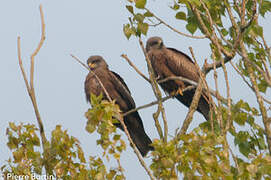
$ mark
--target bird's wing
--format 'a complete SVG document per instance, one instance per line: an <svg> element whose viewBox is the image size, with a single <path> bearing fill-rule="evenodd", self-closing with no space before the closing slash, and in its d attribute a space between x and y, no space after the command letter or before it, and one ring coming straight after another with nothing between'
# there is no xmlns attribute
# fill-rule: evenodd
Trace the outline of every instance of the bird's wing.
<svg viewBox="0 0 271 180"><path fill-rule="evenodd" d="M184 56L190 61L194 64L193 60L186 54L174 48L167 48L167 49L177 53L177 54L181 54L179 55Z"/></svg>
<svg viewBox="0 0 271 180"><path fill-rule="evenodd" d="M175 49L171 48L168 48L164 50L166 60L166 64L172 73L176 76L181 76L197 82L198 82L199 78L199 74L197 68L194 63L189 56Z"/></svg>
<svg viewBox="0 0 271 180"><path fill-rule="evenodd" d="M110 74L112 78L111 79L112 83L113 83L115 88L118 92L119 94L122 98L122 100L124 100L128 106L129 109L131 109L135 108L135 103L130 93L130 89L129 91L128 87L122 78L116 73L112 71L111 70L111 74Z"/></svg>
<svg viewBox="0 0 271 180"><path fill-rule="evenodd" d="M118 74L113 71L110 72L113 73L115 77L119 80L129 93L131 94L131 93L128 87L122 77Z"/></svg>

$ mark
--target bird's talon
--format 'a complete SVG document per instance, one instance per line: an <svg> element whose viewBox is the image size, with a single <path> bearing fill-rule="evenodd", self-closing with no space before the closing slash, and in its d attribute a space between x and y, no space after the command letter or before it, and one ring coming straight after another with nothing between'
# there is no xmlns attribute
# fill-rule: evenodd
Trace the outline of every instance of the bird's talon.
<svg viewBox="0 0 271 180"><path fill-rule="evenodd" d="M183 96L183 92L181 88L178 88L178 89L177 93L181 95L182 96Z"/></svg>

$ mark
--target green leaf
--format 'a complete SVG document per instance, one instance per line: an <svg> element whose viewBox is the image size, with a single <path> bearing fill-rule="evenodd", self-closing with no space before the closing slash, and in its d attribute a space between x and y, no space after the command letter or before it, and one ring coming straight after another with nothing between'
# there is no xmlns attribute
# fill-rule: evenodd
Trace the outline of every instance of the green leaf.
<svg viewBox="0 0 271 180"><path fill-rule="evenodd" d="M140 9L143 9L144 8L146 4L146 0L136 0L136 2L135 6Z"/></svg>
<svg viewBox="0 0 271 180"><path fill-rule="evenodd" d="M178 10L180 7L180 5L179 5L175 2L173 6L169 7L174 10Z"/></svg>
<svg viewBox="0 0 271 180"><path fill-rule="evenodd" d="M132 14L134 14L133 7L132 6L128 6L127 4L126 9Z"/></svg>
<svg viewBox="0 0 271 180"><path fill-rule="evenodd" d="M239 144L239 149L241 153L247 157L248 157L248 156L251 151L250 147L248 142L243 142Z"/></svg>
<svg viewBox="0 0 271 180"><path fill-rule="evenodd" d="M146 23L138 23L138 28L141 32L142 34L146 35L148 30L149 25Z"/></svg>
<svg viewBox="0 0 271 180"><path fill-rule="evenodd" d="M14 124L16 123L10 122L9 121L9 126L12 130L16 132L18 129L18 127Z"/></svg>
<svg viewBox="0 0 271 180"><path fill-rule="evenodd" d="M192 34L194 34L197 29L197 25L193 23L189 23L186 25L186 29Z"/></svg>
<svg viewBox="0 0 271 180"><path fill-rule="evenodd" d="M127 39L129 39L133 33L133 32L130 27L130 24L127 24L123 26L123 31Z"/></svg>
<svg viewBox="0 0 271 180"><path fill-rule="evenodd" d="M181 12L176 13L175 17L177 18L175 19L186 20L186 14L184 12L180 11Z"/></svg>
<svg viewBox="0 0 271 180"><path fill-rule="evenodd" d="M90 123L87 123L86 129L89 133L93 133L96 129L96 126Z"/></svg>
<svg viewBox="0 0 271 180"><path fill-rule="evenodd" d="M144 16L147 17L153 17L153 14L151 12L147 11L148 12L144 13Z"/></svg>
<svg viewBox="0 0 271 180"><path fill-rule="evenodd" d="M138 22L143 22L145 17L143 17L145 16L139 13L138 13L134 16L134 20L136 20Z"/></svg>
<svg viewBox="0 0 271 180"><path fill-rule="evenodd" d="M259 9L261 9L259 11L262 16L264 17L266 12L269 11L270 13L271 9L271 2L268 0L263 0L262 4Z"/></svg>
<svg viewBox="0 0 271 180"><path fill-rule="evenodd" d="M120 139L121 135L117 134L115 135L114 135L113 139L116 141Z"/></svg>
<svg viewBox="0 0 271 180"><path fill-rule="evenodd" d="M228 35L228 32L224 27L221 31L222 35L224 36Z"/></svg>
<svg viewBox="0 0 271 180"><path fill-rule="evenodd" d="M266 81L263 80L261 81L260 82L258 85L260 91L265 93L267 89L268 85Z"/></svg>
<svg viewBox="0 0 271 180"><path fill-rule="evenodd" d="M254 33L261 37L263 37L263 28L260 26L258 25L254 25L256 26L252 26L254 27L252 28Z"/></svg>

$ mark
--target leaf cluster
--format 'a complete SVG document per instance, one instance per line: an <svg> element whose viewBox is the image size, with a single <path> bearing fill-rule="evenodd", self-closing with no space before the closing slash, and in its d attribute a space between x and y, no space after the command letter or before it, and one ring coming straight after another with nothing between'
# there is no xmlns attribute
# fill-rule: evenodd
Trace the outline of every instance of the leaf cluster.
<svg viewBox="0 0 271 180"><path fill-rule="evenodd" d="M95 95L91 94L91 104L92 108L88 110L85 114L86 118L88 119L86 127L86 130L90 133L94 133L95 129L100 136L100 140L99 138L96 143L102 147L104 151L103 155L106 155L107 158L109 158L108 154L110 154L114 156L114 158L119 159L120 157L120 153L124 150L126 149L126 145L124 141L121 139L121 135L117 133L116 132L116 126L121 127L121 123L117 120L121 116L119 106L115 104L115 101L111 102L104 100L102 100L103 97L101 93L101 95L96 97Z"/></svg>

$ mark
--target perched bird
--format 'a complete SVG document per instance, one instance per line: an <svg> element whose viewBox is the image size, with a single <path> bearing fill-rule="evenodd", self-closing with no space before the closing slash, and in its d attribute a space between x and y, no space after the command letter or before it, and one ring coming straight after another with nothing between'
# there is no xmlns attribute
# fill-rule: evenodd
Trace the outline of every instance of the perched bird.
<svg viewBox="0 0 271 180"><path fill-rule="evenodd" d="M95 73L102 83L109 95L112 100L116 100L116 104L118 104L121 111L125 113L130 110L135 108L135 103L127 86L123 79L116 73L108 69L108 66L104 59L100 56L92 56L87 60L87 64L91 71ZM126 126L133 141L142 155L145 156L149 150L153 150L153 147L149 145L152 143L152 142L145 132L142 121L137 111L124 116L124 122ZM104 92L104 91L99 82L93 74L90 71L86 78L85 83L85 92L87 101L90 101L90 94L92 93L97 96L102 93L104 99L109 100ZM120 123L113 124L123 130L123 128Z"/></svg>
<svg viewBox="0 0 271 180"><path fill-rule="evenodd" d="M152 37L147 40L146 49L147 53L153 67L155 75L159 80L162 79L173 76L179 76L198 82L200 77L196 66L189 56L184 53L173 48L167 48L160 37ZM160 85L164 91L175 96L180 102L189 108L192 101L195 93L195 89L189 90L183 92L183 89L190 85L189 83L179 80L170 80L160 83ZM198 104L197 111L201 113L207 121L209 118L209 110L210 112L208 96L203 92L201 96Z"/></svg>

